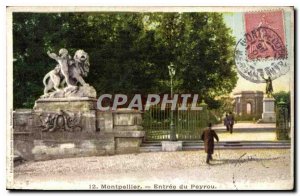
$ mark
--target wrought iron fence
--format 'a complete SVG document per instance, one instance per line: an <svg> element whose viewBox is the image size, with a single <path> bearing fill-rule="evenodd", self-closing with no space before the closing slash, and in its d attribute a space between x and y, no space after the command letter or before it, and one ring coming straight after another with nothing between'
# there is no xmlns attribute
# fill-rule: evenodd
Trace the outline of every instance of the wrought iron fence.
<svg viewBox="0 0 300 196"><path fill-rule="evenodd" d="M201 103L196 106L203 108L200 110L191 110L191 104L187 106L187 110L179 110L182 104L178 104L176 108L173 112L173 118L175 126L176 135L178 140L199 140L203 128L207 126L208 116L207 106L205 103ZM170 125L171 109L170 105L167 105L166 110L161 110L161 105L156 105L149 108L149 110L144 112L143 117L143 126L146 133L145 139L148 141L161 140L170 140Z"/></svg>

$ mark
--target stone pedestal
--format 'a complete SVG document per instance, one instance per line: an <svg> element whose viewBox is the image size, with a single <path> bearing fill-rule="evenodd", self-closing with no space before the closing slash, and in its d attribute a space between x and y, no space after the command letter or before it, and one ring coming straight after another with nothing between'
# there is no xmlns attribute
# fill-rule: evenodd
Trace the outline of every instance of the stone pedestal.
<svg viewBox="0 0 300 196"><path fill-rule="evenodd" d="M83 97L80 97L76 98L48 98L38 99L35 103L33 110L37 112L41 111L55 112L59 110L78 111L86 112L87 111L94 110L96 109L96 105L97 99L93 98Z"/></svg>
<svg viewBox="0 0 300 196"><path fill-rule="evenodd" d="M57 114L61 111L68 115L68 117L66 118L76 116L78 121L79 121L77 125L75 125L80 127L82 131L87 132L95 132L96 130L96 104L97 100L93 98L83 97L79 97L77 98L49 98L39 99L36 101L33 109L35 113L37 113L41 115L41 117L45 119L48 114L53 115Z"/></svg>
<svg viewBox="0 0 300 196"><path fill-rule="evenodd" d="M273 98L264 97L263 100L263 109L262 118L262 122L267 123L275 123L276 121L276 115L274 110L275 106L275 99Z"/></svg>
<svg viewBox="0 0 300 196"><path fill-rule="evenodd" d="M122 109L118 109L118 110L113 112L112 114L113 118L113 128L112 132L113 132L115 139L116 153L120 154L127 153L137 153L139 152L139 148L141 144L145 134L141 125L142 123L142 119L141 112L136 110Z"/></svg>
<svg viewBox="0 0 300 196"><path fill-rule="evenodd" d="M182 143L184 142L180 141L162 141L162 151L170 152L177 151L181 151L182 149Z"/></svg>

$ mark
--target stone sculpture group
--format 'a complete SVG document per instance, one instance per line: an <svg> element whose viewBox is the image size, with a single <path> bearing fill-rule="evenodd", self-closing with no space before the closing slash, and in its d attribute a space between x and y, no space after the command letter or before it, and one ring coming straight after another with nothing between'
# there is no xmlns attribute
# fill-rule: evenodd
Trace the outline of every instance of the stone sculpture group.
<svg viewBox="0 0 300 196"><path fill-rule="evenodd" d="M57 61L57 64L55 68L47 73L44 77L43 82L45 87L44 90L44 95L40 98L57 98L80 97L89 97L96 98L96 92L94 88L84 81L83 77L86 77L88 74L90 65L89 60L89 55L83 50L76 50L73 60L70 56L67 49L63 48L59 50L59 54L51 53L48 51L47 53L49 57Z"/></svg>
<svg viewBox="0 0 300 196"><path fill-rule="evenodd" d="M83 79L87 76L90 70L89 55L83 50L77 50L72 58L69 54L68 50L61 48L57 54L48 52L48 56L56 61L56 65L44 76L44 95L37 99L32 110L17 110L13 112L14 146L15 153L27 160L46 160L60 158L90 156L109 155L121 153L134 153L139 152L139 147L145 134L141 126L142 120L142 116L140 111L123 109L104 111L97 110L96 90Z"/></svg>

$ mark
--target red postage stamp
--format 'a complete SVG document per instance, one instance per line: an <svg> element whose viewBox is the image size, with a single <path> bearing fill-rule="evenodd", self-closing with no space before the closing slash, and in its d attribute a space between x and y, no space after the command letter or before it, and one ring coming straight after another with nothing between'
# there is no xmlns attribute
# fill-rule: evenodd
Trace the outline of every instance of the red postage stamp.
<svg viewBox="0 0 300 196"><path fill-rule="evenodd" d="M286 58L285 40L284 23L283 16L284 18L283 11L272 11L270 12L249 12L245 13L245 21L246 39L247 45L246 49L248 60L254 60L275 59L279 59Z"/></svg>

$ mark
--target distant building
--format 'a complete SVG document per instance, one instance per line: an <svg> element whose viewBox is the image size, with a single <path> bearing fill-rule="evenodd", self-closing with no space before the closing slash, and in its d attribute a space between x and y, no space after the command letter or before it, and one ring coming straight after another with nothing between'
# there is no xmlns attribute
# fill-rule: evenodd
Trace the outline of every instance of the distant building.
<svg viewBox="0 0 300 196"><path fill-rule="evenodd" d="M263 98L264 94L263 91L242 91L234 93L234 110L235 114L239 117L239 119L246 119L250 120L254 118L256 119L260 119L262 115L263 111Z"/></svg>

